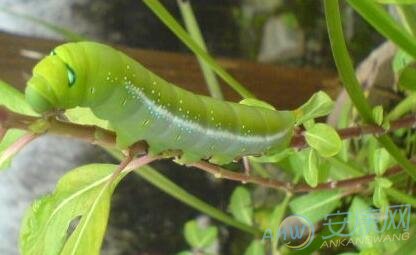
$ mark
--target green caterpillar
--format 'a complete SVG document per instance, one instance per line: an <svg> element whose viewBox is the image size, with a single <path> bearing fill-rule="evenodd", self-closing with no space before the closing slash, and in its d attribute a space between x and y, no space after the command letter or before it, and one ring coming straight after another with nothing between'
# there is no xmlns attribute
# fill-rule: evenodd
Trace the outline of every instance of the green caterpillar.
<svg viewBox="0 0 416 255"><path fill-rule="evenodd" d="M96 116L109 122L116 132L118 146L124 148L140 140L145 140L149 146L149 152L157 154L167 150L182 150L181 159L185 162L192 162L202 159L207 159L218 164L225 164L241 156L270 154L278 151L287 146L292 135L295 118L292 111L276 111L262 107L251 106L218 100L186 91L162 79L126 55L106 45L90 42L64 44L54 49L50 55L42 59L33 69L33 76L28 82L25 93L27 100L36 111L43 113L59 109L69 109L77 106L89 107Z"/></svg>

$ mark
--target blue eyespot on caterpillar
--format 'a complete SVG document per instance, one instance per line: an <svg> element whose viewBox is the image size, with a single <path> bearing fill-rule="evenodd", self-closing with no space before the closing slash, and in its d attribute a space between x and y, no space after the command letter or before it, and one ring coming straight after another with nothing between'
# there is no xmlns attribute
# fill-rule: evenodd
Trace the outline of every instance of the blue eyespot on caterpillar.
<svg viewBox="0 0 416 255"><path fill-rule="evenodd" d="M109 121L117 136L117 143L120 148L125 148L140 140L145 140L149 145L149 153L156 154L170 150L182 150L181 162L193 162L203 159L208 159L215 164L224 164L243 156L272 154L287 147L292 136L295 119L293 111L277 111L265 104L251 100L244 100L241 104L214 99L209 97L195 94L172 84L151 72L139 63L121 52L103 44L91 42L79 42L60 45L34 67L32 78L28 81L25 93L27 100L36 111L43 113L55 110L66 110L77 106L88 107L99 118Z"/></svg>

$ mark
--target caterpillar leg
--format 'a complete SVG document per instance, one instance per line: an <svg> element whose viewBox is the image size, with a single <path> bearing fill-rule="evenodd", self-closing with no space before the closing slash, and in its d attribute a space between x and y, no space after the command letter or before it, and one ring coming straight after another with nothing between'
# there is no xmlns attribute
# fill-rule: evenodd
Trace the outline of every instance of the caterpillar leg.
<svg viewBox="0 0 416 255"><path fill-rule="evenodd" d="M224 165L229 163L233 161L234 159L235 158L227 155L213 155L209 160L209 162L218 165Z"/></svg>
<svg viewBox="0 0 416 255"><path fill-rule="evenodd" d="M180 157L174 160L177 163L182 165L186 165L200 161L203 157L204 156L194 153L188 152L184 152Z"/></svg>
<svg viewBox="0 0 416 255"><path fill-rule="evenodd" d="M243 160L244 171L247 176L250 176L251 171L251 167L249 159L247 156L245 156L241 159Z"/></svg>

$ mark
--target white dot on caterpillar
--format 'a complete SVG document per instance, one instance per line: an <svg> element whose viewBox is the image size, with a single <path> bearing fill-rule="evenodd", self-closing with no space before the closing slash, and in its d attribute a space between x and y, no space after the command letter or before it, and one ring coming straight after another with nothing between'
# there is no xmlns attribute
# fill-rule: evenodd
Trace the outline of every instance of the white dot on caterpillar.
<svg viewBox="0 0 416 255"><path fill-rule="evenodd" d="M180 113L182 110L182 108L180 106L179 109Z"/></svg>
<svg viewBox="0 0 416 255"><path fill-rule="evenodd" d="M156 85L156 81L153 81L152 84L155 85Z"/></svg>
<svg viewBox="0 0 416 255"><path fill-rule="evenodd" d="M130 69L130 66L128 65L125 67L128 69Z"/></svg>
<svg viewBox="0 0 416 255"><path fill-rule="evenodd" d="M155 92L155 90L152 89L151 92L153 95Z"/></svg>
<svg viewBox="0 0 416 255"><path fill-rule="evenodd" d="M180 98L179 103L182 104L183 102L182 98L181 100Z"/></svg>

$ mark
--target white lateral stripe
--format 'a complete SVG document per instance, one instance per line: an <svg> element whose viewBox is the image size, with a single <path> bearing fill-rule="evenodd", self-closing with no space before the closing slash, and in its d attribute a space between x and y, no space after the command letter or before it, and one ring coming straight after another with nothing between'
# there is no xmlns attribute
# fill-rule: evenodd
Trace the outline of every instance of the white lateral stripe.
<svg viewBox="0 0 416 255"><path fill-rule="evenodd" d="M135 94L137 99L141 98L148 107L159 115L169 119L178 126L186 129L195 130L198 132L203 133L220 138L233 139L237 139L246 143L263 143L268 141L273 141L278 140L287 134L289 128L275 134L268 135L264 136L256 135L247 135L235 134L231 132L225 130L208 128L204 127L200 124L180 117L173 114L167 110L158 105L150 99L142 92L140 88L129 83L124 86L134 98Z"/></svg>

